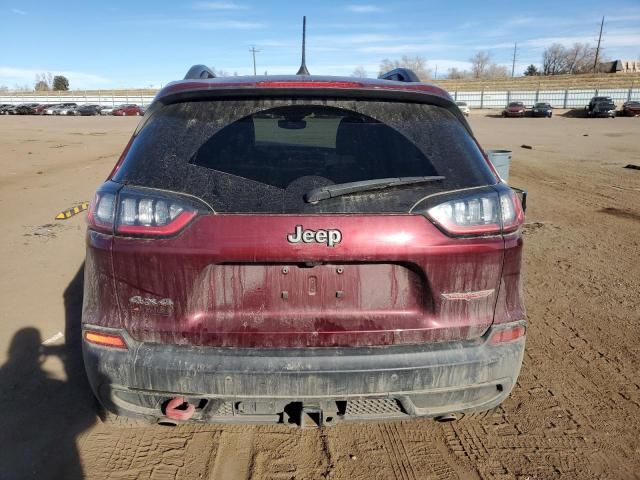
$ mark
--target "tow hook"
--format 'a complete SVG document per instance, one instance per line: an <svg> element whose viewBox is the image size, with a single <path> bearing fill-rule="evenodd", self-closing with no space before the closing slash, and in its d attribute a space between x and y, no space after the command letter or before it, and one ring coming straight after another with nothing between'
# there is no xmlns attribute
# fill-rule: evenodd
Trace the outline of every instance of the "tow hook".
<svg viewBox="0 0 640 480"><path fill-rule="evenodd" d="M184 399L184 397L175 397L168 402L165 408L165 416L173 420L182 421L186 421L190 419L193 415L195 411L195 406Z"/></svg>

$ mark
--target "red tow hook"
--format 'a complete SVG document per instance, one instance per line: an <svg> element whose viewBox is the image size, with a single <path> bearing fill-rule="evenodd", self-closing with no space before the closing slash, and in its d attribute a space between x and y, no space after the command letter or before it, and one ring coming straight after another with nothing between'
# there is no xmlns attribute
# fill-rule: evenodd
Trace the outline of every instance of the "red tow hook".
<svg viewBox="0 0 640 480"><path fill-rule="evenodd" d="M182 421L186 421L190 419L193 415L195 411L195 406L186 401L183 397L175 397L167 403L165 410L165 415L169 418L173 420Z"/></svg>

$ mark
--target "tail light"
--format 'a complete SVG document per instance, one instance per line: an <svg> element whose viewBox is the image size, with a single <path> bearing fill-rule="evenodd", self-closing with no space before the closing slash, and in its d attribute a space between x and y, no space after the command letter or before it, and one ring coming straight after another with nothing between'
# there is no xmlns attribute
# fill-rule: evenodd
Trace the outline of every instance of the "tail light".
<svg viewBox="0 0 640 480"><path fill-rule="evenodd" d="M175 235L186 227L195 216L206 208L194 200L180 196L152 190L124 187L119 192L99 190L94 200L90 206L88 217L89 227L94 230L128 236L141 236L150 237Z"/></svg>
<svg viewBox="0 0 640 480"><path fill-rule="evenodd" d="M495 189L479 189L471 193L451 194L428 198L429 206L419 208L432 222L446 233L453 236L472 236L489 235L516 231L524 221L524 213L519 199L515 192L506 186Z"/></svg>

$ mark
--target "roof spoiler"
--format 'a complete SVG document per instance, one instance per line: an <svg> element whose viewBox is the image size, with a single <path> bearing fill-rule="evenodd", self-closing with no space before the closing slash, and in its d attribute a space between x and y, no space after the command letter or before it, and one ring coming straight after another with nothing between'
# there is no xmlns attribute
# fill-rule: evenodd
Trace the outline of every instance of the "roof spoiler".
<svg viewBox="0 0 640 480"><path fill-rule="evenodd" d="M216 78L215 73L205 65L193 65L186 74L184 78L185 80L196 79L205 79Z"/></svg>
<svg viewBox="0 0 640 480"><path fill-rule="evenodd" d="M396 81L405 82L420 82L420 80L416 74L411 69L405 68L397 68L385 73L384 73L379 76L379 79Z"/></svg>

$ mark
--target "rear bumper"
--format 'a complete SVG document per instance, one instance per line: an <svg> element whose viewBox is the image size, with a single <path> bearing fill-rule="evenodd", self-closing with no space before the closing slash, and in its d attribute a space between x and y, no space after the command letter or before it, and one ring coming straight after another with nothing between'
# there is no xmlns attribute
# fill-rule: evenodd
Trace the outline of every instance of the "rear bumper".
<svg viewBox="0 0 640 480"><path fill-rule="evenodd" d="M524 355L525 336L509 343L493 345L488 340L491 334L502 327L492 327L480 340L413 346L364 348L290 349L269 350L172 346L136 342L123 331L90 326L84 327L122 335L128 345L128 350L103 347L83 342L85 364L91 385L100 401L108 410L121 415L146 417L151 420L163 417L163 405L173 397L183 396L198 407L192 420L203 422L277 423L289 420L294 405L317 410L327 425L337 420L362 420L415 417L434 417L455 413L488 410L498 405L508 396L516 381Z"/></svg>

